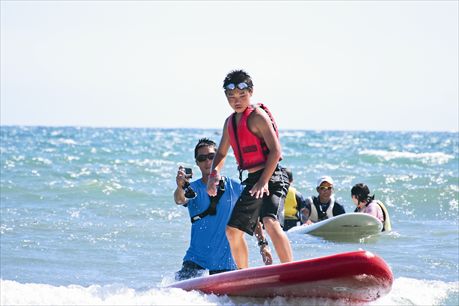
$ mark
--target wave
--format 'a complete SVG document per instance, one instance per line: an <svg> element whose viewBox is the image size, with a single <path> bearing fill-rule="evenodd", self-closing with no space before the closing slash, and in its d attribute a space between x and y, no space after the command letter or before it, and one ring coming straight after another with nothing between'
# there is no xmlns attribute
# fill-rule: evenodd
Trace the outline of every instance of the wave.
<svg viewBox="0 0 459 306"><path fill-rule="evenodd" d="M359 153L361 155L375 156L384 160L403 159L409 159L413 160L418 161L418 160L424 163L443 164L449 162L452 158L453 160L455 156L441 152L422 153L418 153L397 151L375 150L364 150Z"/></svg>
<svg viewBox="0 0 459 306"><path fill-rule="evenodd" d="M182 289L162 289L158 288L140 291L120 285L92 285L88 287L84 287L79 285L59 286L45 284L29 283L23 284L13 281L1 280L1 305L167 305L214 304L210 298L196 292L188 294L184 294Z"/></svg>
<svg viewBox="0 0 459 306"><path fill-rule="evenodd" d="M93 285L86 287L78 285L56 286L46 284L30 283L23 284L15 281L7 280L0 280L1 292L1 305L8 305L238 305L242 304L249 305L338 305L349 304L349 302L340 300L287 298L278 297L270 299L250 298L207 295L195 291L189 292L174 288L162 288L158 287L144 290L138 290L119 285ZM395 280L391 293L369 304L371 305L455 305L458 300L458 291L459 282L447 282L406 278L401 277Z"/></svg>
<svg viewBox="0 0 459 306"><path fill-rule="evenodd" d="M457 305L459 301L459 282L447 282L432 280L423 280L401 277L396 279L395 280L391 292L386 296L370 304L373 305Z"/></svg>

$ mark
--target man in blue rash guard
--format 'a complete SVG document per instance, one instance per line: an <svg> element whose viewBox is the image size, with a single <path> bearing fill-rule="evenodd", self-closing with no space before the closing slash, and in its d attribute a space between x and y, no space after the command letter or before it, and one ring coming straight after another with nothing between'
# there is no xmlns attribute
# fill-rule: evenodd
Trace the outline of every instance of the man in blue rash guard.
<svg viewBox="0 0 459 306"><path fill-rule="evenodd" d="M211 206L211 199L207 193L207 182L216 148L216 143L204 137L198 141L194 151L196 164L200 170L203 177L188 184L195 193L195 198L193 194L185 194L185 187L189 181L183 167L179 167L176 179L177 187L174 193L174 199L177 204L187 207L192 223L190 245L183 260L182 269L175 274L175 280L182 280L199 276L208 268L210 275L222 272L233 270L237 268L232 257L230 247L225 234L225 229L235 204L243 188L240 183L232 179L224 178L224 189L212 213L208 210ZM261 227L259 222L256 232L261 255L265 264L272 264L272 257Z"/></svg>

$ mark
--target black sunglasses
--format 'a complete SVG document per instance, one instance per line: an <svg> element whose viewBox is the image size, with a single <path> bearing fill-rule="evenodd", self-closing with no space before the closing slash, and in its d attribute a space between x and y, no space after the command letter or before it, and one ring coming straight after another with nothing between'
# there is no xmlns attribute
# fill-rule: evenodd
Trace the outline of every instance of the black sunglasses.
<svg viewBox="0 0 459 306"><path fill-rule="evenodd" d="M209 160L213 160L215 156L215 153L210 153L208 154L198 155L196 158L197 161L199 162L203 162L207 159Z"/></svg>

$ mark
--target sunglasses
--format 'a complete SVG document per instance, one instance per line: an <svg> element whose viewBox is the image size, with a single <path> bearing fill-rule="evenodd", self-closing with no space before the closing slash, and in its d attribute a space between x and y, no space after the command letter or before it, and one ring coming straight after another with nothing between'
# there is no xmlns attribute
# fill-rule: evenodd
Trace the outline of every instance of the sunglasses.
<svg viewBox="0 0 459 306"><path fill-rule="evenodd" d="M317 187L321 190L330 190L334 188L331 186L319 186L321 187Z"/></svg>
<svg viewBox="0 0 459 306"><path fill-rule="evenodd" d="M196 160L199 162L203 162L207 160L205 159L212 160L213 160L215 156L215 153L211 153L207 154L199 155L196 157Z"/></svg>
<svg viewBox="0 0 459 306"><path fill-rule="evenodd" d="M233 83L230 83L225 86L225 89L228 90L234 90L236 87L241 90L248 89L249 87L248 83L242 82L238 84L237 85Z"/></svg>

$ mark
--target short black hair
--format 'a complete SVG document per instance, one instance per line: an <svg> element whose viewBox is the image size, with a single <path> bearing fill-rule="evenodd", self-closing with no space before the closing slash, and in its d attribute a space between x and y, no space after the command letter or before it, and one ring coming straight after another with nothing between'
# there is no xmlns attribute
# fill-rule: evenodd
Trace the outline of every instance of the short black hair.
<svg viewBox="0 0 459 306"><path fill-rule="evenodd" d="M215 142L207 138L202 138L198 140L198 142L195 147L194 152L195 160L197 157L198 153L198 149L202 148L203 147L213 147L215 150L217 146Z"/></svg>
<svg viewBox="0 0 459 306"><path fill-rule="evenodd" d="M286 168L286 172L288 177L289 182L292 182L293 180L293 176L292 172L290 168Z"/></svg>
<svg viewBox="0 0 459 306"><path fill-rule="evenodd" d="M356 197L359 202L363 201L370 202L374 199L374 194L371 198L370 193L369 187L365 184L361 183L357 183L359 184L354 185L351 190L351 195Z"/></svg>
<svg viewBox="0 0 459 306"><path fill-rule="evenodd" d="M244 82L247 84L250 91L253 87L253 82L249 74L243 70L242 69L240 70L234 70L228 73L224 80L223 84L223 88L226 89L226 86L231 83L238 84Z"/></svg>

